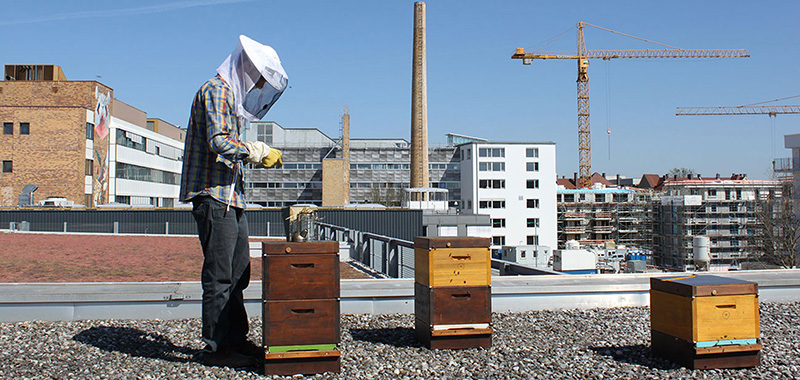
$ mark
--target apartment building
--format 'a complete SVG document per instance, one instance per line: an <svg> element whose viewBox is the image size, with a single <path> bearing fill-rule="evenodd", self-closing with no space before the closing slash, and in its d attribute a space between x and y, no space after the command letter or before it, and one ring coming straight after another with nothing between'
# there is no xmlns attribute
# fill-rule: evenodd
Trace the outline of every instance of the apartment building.
<svg viewBox="0 0 800 380"><path fill-rule="evenodd" d="M475 141L458 145L458 156L461 166L461 193L460 208L464 213L490 214L492 226L492 249L499 250L502 246L539 245L554 248L557 243L556 196L555 143L500 143Z"/></svg>
<svg viewBox="0 0 800 380"><path fill-rule="evenodd" d="M148 129L147 114L115 98L113 88L96 81L69 81L58 65L5 65L4 78L0 83L0 121L3 125L3 132L0 136L0 158L2 165L0 176L0 206L8 207L19 206L19 200L24 198L31 203L49 197L61 197L78 204L93 207L111 202L135 203L169 207L174 204L178 194L183 145L179 129L165 122L159 123L160 128L176 135L178 140ZM29 197L21 197L25 188L36 189L32 201Z"/></svg>
<svg viewBox="0 0 800 380"><path fill-rule="evenodd" d="M680 270L693 269L693 236L708 236L710 240L711 269L725 270L737 267L739 263L746 260L757 249L754 245L759 222L756 214L757 202L762 199L781 196L781 182L773 180L748 180L745 175L733 175L729 178L719 177L664 178L660 186L663 194L655 198L655 222L653 255L655 264Z"/></svg>
<svg viewBox="0 0 800 380"><path fill-rule="evenodd" d="M618 188L568 189L559 188L557 192L558 224L558 248L564 248L568 240L575 240L583 246L604 246L608 243L634 248L650 250L652 246L653 216L652 191L647 191Z"/></svg>

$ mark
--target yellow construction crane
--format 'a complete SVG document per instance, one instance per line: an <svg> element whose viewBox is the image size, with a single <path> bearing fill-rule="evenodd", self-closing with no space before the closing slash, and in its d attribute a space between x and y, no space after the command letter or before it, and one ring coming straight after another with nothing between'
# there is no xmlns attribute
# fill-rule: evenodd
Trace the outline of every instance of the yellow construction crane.
<svg viewBox="0 0 800 380"><path fill-rule="evenodd" d="M800 97L800 95L794 96L746 105L740 106L691 107L676 107L676 116L705 115L768 115L770 119L780 114L800 114L800 105L769 105L763 106L758 104L760 104ZM774 172L784 171L780 166L791 168L791 159L781 159L774 158L772 162ZM772 144L773 150L772 154L774 155L774 135ZM788 162L781 165L781 160ZM773 123L773 135L774 133L774 121Z"/></svg>
<svg viewBox="0 0 800 380"><path fill-rule="evenodd" d="M698 115L768 115L773 118L779 114L800 114L800 105L781 105L777 106L731 106L709 107L677 107L676 112L676 116Z"/></svg>
<svg viewBox="0 0 800 380"><path fill-rule="evenodd" d="M743 49L682 49L672 46L655 43L670 48L653 50L649 49L639 50L587 50L584 37L584 26L591 26L603 30L653 43L655 42L579 21L578 25L577 54L544 53L539 51L526 53L524 48L517 48L511 59L522 59L523 64L530 65L534 59L577 59L578 68L577 88L578 106L579 173L580 177L578 187L589 187L591 172L591 142L589 104L589 92L588 71L589 59L599 58L605 60L620 58L712 58L749 57L749 53Z"/></svg>

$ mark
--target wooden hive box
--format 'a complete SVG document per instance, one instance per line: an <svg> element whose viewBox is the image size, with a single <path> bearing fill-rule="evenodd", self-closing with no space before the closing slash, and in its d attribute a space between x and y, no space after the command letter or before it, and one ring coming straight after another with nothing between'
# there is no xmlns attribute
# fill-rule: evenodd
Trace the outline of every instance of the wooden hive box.
<svg viewBox="0 0 800 380"><path fill-rule="evenodd" d="M482 348L491 348L493 329L488 324L468 324L463 326L445 325L431 325L427 322L417 318L415 320L415 335L416 339L429 349L457 349Z"/></svg>
<svg viewBox="0 0 800 380"><path fill-rule="evenodd" d="M263 292L263 300L319 299L328 299L339 298L339 283L340 275L338 253L339 246L337 242L323 242L290 243L286 242L262 242Z"/></svg>
<svg viewBox="0 0 800 380"><path fill-rule="evenodd" d="M415 282L415 312L416 318L431 325L476 324L491 322L491 290L489 286L456 287L428 287Z"/></svg>
<svg viewBox="0 0 800 380"><path fill-rule="evenodd" d="M272 353L266 353L264 368L264 374L274 375L291 376L297 374L310 375L328 372L340 373L340 368L341 362L339 350L320 350L318 351L292 351Z"/></svg>
<svg viewBox="0 0 800 380"><path fill-rule="evenodd" d="M450 286L491 286L491 275L490 238L430 238L418 237L414 239L415 247L415 281L420 284L431 287Z"/></svg>
<svg viewBox="0 0 800 380"><path fill-rule="evenodd" d="M729 368L754 366L759 364L761 346L759 342L760 333L757 283L709 275L663 278L651 278L650 302L651 316L651 341L654 354L667 358L691 368Z"/></svg>
<svg viewBox="0 0 800 380"><path fill-rule="evenodd" d="M265 350L264 373L275 375L311 374L340 371L340 353L336 348L340 340L340 278L338 254L339 242L328 241L324 242L266 242L262 244L264 278L262 284L263 328L262 339Z"/></svg>

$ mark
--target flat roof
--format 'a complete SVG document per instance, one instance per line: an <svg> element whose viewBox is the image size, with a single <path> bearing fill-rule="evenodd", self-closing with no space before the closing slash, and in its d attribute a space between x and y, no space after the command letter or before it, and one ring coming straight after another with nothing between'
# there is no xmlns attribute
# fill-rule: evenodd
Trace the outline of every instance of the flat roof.
<svg viewBox="0 0 800 380"><path fill-rule="evenodd" d="M637 191L626 189L557 189L557 193L566 193L570 194L579 193L632 193L637 193Z"/></svg>

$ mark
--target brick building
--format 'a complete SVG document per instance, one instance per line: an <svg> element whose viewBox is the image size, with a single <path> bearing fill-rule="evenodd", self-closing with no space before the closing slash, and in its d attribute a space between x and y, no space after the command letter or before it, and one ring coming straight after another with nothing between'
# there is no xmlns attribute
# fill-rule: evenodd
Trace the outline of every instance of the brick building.
<svg viewBox="0 0 800 380"><path fill-rule="evenodd" d="M58 65L5 65L4 79L0 84L0 122L4 125L0 138L0 158L2 165L0 176L0 207L17 206L22 189L27 185L38 186L34 198L61 197L90 207L115 201L118 194L126 185L118 183L117 179L131 170L118 172L125 165L117 165L117 157L123 157L138 175L143 171L172 172L167 177L180 177L180 160L182 156L182 142L148 131L148 121L146 113L115 99L113 88L96 81L68 81ZM166 188L155 186L145 186L140 182L134 186L145 193L122 195L150 200L156 198L156 203L171 204L162 200L177 198L177 184ZM153 149L139 149L143 151L150 150L150 156L137 157L133 143L121 147L117 145L117 136L129 134L145 147L146 141L142 136L149 135ZM175 126L162 128L181 137ZM160 149L169 153L167 158L159 154ZM153 119L153 125L167 123ZM140 176L147 180L151 176Z"/></svg>

